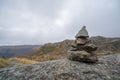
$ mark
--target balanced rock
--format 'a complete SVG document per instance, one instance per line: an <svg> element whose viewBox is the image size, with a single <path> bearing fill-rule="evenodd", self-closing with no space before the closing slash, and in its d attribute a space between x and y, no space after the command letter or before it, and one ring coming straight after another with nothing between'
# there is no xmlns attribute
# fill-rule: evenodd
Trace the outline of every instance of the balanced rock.
<svg viewBox="0 0 120 80"><path fill-rule="evenodd" d="M97 49L96 45L92 44L86 44L85 46L84 44L83 50L87 51L88 52L96 51Z"/></svg>
<svg viewBox="0 0 120 80"><path fill-rule="evenodd" d="M70 50L68 52L68 59L75 61L90 62L97 62L98 60L97 56L94 54L94 51L98 50L97 49L97 47L93 44L89 43L92 41L89 39L89 36L85 26L84 25L80 31L79 31L75 37L76 38L75 43L75 45L72 45Z"/></svg>
<svg viewBox="0 0 120 80"><path fill-rule="evenodd" d="M69 56L68 57L69 60L78 61L86 62L90 63L94 63L94 62L98 61L97 58L97 56L89 54L88 52L84 51L68 51Z"/></svg>
<svg viewBox="0 0 120 80"><path fill-rule="evenodd" d="M88 33L86 29L86 26L83 26L81 30L77 33L75 37L77 38L82 37L89 37Z"/></svg>

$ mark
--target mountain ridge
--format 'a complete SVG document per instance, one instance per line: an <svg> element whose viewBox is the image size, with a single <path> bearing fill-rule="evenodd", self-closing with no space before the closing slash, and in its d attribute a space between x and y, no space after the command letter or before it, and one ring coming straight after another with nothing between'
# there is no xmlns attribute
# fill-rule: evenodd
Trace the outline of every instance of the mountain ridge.
<svg viewBox="0 0 120 80"><path fill-rule="evenodd" d="M36 52L32 53L26 57L30 59L39 61L40 58L44 58L45 57L46 59L46 54L48 57L55 56L59 56L61 57L57 57L53 59L64 58L67 56L67 52L70 48L72 44L75 44L75 41L74 40L70 40L66 39L66 40L60 42L52 43L48 43L40 47ZM96 54L107 54L120 53L120 38L107 38L100 36L96 36L98 37L91 37L90 40L91 38L91 43L95 44L98 48L96 52L98 53Z"/></svg>
<svg viewBox="0 0 120 80"><path fill-rule="evenodd" d="M18 56L16 57L23 56L34 56L38 57L36 56L41 56L43 54L62 54L59 56L63 57L61 56L67 53L65 52L69 51L67 50L70 49L71 45L74 44L74 40L72 40L66 39L66 40L59 42L51 43L47 43L43 45L25 45L9 46L0 46L0 57L14 57ZM118 52L120 52L120 38L108 38L101 36L95 36L90 38L92 41L92 43L97 45L98 47L97 53L98 52L103 52L107 51L107 53Z"/></svg>

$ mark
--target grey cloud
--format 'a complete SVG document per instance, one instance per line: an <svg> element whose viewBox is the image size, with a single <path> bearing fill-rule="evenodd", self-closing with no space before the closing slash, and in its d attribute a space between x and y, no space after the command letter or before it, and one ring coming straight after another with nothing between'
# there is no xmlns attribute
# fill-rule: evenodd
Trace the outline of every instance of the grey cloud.
<svg viewBox="0 0 120 80"><path fill-rule="evenodd" d="M119 27L120 25L119 20L120 22L120 10L119 12L120 5L120 1L118 0L90 0L42 0L1 0L0 3L0 43L1 45L8 44L40 44L48 42L53 42L62 40L67 39L73 39L75 34L76 34L83 25L86 25L89 32L91 36L102 35L102 36L113 37L119 37L120 35Z"/></svg>
<svg viewBox="0 0 120 80"><path fill-rule="evenodd" d="M120 14L119 7L119 1L108 0L102 1L98 1L94 2L94 5L92 1L96 1L94 0L90 1L92 2L83 2L82 4L84 9L81 11L82 10L78 10L78 15L71 20L73 20L73 24L71 25L72 24L68 25L72 27L68 29L72 29L70 30L74 32L78 29L83 25L86 25L88 29L90 34L95 36L96 35L101 35L109 37L112 36L112 37L116 36L120 36L119 33L119 28L120 22L119 24L120 19L119 12ZM104 2L109 2L107 3ZM74 25L74 30L73 28Z"/></svg>

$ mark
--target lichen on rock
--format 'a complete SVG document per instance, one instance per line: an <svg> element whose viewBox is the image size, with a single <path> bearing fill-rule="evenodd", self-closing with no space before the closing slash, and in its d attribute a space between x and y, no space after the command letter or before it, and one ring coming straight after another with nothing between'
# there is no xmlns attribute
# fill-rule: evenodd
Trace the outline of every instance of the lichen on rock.
<svg viewBox="0 0 120 80"><path fill-rule="evenodd" d="M42 62L30 65L15 67L8 68L4 68L0 70L0 80L120 80L120 64L119 57L120 59L120 54L114 54L116 55L112 55L104 56L100 57L98 62L93 64L89 63L85 63L81 62L73 61L67 59L63 59L50 61Z"/></svg>

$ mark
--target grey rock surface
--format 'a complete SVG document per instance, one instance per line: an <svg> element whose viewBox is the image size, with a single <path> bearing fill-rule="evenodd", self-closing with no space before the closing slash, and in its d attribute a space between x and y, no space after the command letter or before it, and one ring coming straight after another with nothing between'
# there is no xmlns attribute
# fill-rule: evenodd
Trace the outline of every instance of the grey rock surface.
<svg viewBox="0 0 120 80"><path fill-rule="evenodd" d="M91 63L96 63L98 60L97 56L92 53L91 54L83 50L84 51L68 51L67 55L68 53L68 59L70 60L82 62Z"/></svg>
<svg viewBox="0 0 120 80"><path fill-rule="evenodd" d="M87 62L94 63L98 61L98 59L96 55L96 54L93 53L97 50L97 46L93 44L91 44L91 40L89 38L88 31L87 33L86 26L83 26L82 28L75 37L76 37L75 44L77 46L71 46L71 47L70 51L66 52L68 53L68 59L75 61L80 61L84 62L82 61Z"/></svg>
<svg viewBox="0 0 120 80"><path fill-rule="evenodd" d="M86 29L86 26L83 26L80 31L76 34L75 38L82 37L89 37L88 32Z"/></svg>
<svg viewBox="0 0 120 80"><path fill-rule="evenodd" d="M23 66L15 66L10 68L6 68L0 69L0 80L120 80L120 54L114 54L116 55L103 56L99 58L99 62L93 64L89 64L75 61L71 61L67 59L63 59L51 61L42 62L35 64Z"/></svg>

